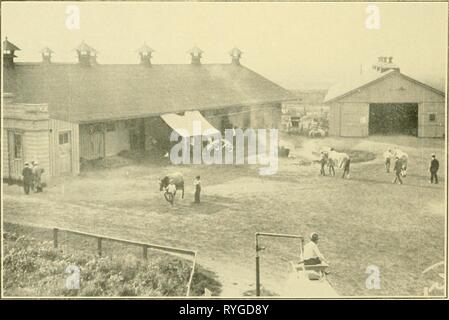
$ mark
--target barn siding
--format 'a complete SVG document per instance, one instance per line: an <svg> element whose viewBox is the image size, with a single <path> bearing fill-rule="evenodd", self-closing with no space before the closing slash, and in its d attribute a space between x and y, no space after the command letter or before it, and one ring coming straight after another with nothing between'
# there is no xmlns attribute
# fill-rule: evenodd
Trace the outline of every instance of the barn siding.
<svg viewBox="0 0 449 320"><path fill-rule="evenodd" d="M435 103L427 102L425 103L420 103L418 109L418 115L419 113L418 122L418 137L444 137L445 131L445 112L444 103ZM435 114L435 121L430 121L429 114Z"/></svg>
<svg viewBox="0 0 449 320"><path fill-rule="evenodd" d="M35 114L28 114L24 112L24 108L18 105L11 113L7 106L8 116L12 117L3 119L3 142L2 146L3 152L3 177L18 180L22 180L21 172L25 162L38 161L47 174L43 178L50 174L49 153L48 120L45 114L41 113ZM13 157L9 150L12 146L9 139L10 134L15 132L20 133L22 137L22 159L10 159L9 156Z"/></svg>
<svg viewBox="0 0 449 320"><path fill-rule="evenodd" d="M87 160L93 160L105 157L105 139L104 124L92 124L94 126L101 126L101 130L99 131L90 132L90 128L91 124L81 124L79 128L79 132L80 158Z"/></svg>
<svg viewBox="0 0 449 320"><path fill-rule="evenodd" d="M105 140L105 150L106 156L111 156L116 155L120 152L124 150L130 150L129 133L125 121L118 121L114 123L115 127L115 131L106 131Z"/></svg>
<svg viewBox="0 0 449 320"><path fill-rule="evenodd" d="M49 144L50 146L50 164L52 175L56 176L59 175L58 155L59 133L67 131L71 132L71 165L72 175L79 174L80 170L79 130L79 125L76 123L53 119L50 119L49 126L51 131Z"/></svg>
<svg viewBox="0 0 449 320"><path fill-rule="evenodd" d="M3 151L2 164L3 168L2 173L4 178L9 178L9 151L8 136L8 132L4 127L2 131L3 136L2 141L2 153Z"/></svg>
<svg viewBox="0 0 449 320"><path fill-rule="evenodd" d="M330 106L329 121L329 135L334 136L340 136L340 127L341 119L340 115L341 105L338 103L334 103Z"/></svg>
<svg viewBox="0 0 449 320"><path fill-rule="evenodd" d="M24 160L28 162L34 161L38 161L40 167L44 170L43 181L46 182L46 180L49 175L51 176L50 164L49 141L49 134L48 129L44 131L26 131L23 136L24 142Z"/></svg>
<svg viewBox="0 0 449 320"><path fill-rule="evenodd" d="M367 103L359 103L355 104L341 104L341 127L340 132L341 136L348 137L363 137L368 136L369 106Z"/></svg>

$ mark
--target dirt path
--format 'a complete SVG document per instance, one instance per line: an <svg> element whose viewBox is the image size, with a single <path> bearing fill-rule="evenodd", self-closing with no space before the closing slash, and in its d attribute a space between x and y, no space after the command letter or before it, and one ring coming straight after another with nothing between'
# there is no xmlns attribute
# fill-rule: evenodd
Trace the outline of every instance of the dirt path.
<svg viewBox="0 0 449 320"><path fill-rule="evenodd" d="M119 228L112 234L109 232L103 232L101 228L98 228L102 221L91 218L111 214L122 213L139 215L139 212L130 209L125 213L123 209L109 208L91 203L77 204L72 204L59 201L36 197L25 197L21 194L5 194L3 200L7 208L14 203L22 204L15 210L17 215L7 213L4 218L4 222L14 223L44 227L51 226L100 234L107 236L117 237L130 240L145 241L142 233L135 233L132 237L127 233L121 232ZM251 269L236 265L231 259L222 259L209 255L204 252L199 252L197 262L205 268L214 272L217 276L222 285L221 297L230 297L243 296L245 292L251 291L255 291L255 275L254 268ZM278 283L280 279L265 278L264 283L268 288L279 290ZM67 215L63 213L76 212L76 218L72 215ZM35 221L38 223L30 223L27 221ZM42 224L38 222L42 220Z"/></svg>

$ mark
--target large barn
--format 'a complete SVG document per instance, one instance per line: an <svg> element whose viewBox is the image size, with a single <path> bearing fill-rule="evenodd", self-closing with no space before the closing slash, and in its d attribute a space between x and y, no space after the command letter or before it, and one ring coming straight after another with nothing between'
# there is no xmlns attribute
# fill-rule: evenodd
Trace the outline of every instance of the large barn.
<svg viewBox="0 0 449 320"><path fill-rule="evenodd" d="M16 51L21 50L6 39L3 46L4 84L3 177L9 179L20 179L24 162L37 160L50 176L79 174L81 162L115 155L125 150L137 150L150 151L157 145L168 141L172 129L170 120L176 115L200 121L221 131L228 128L278 128L280 121L281 103L296 98L288 91L239 63L242 52L236 48L230 51L231 62L226 64L202 64L201 60L203 52L195 47L190 52L191 64L151 64L153 50L145 45L139 50L140 64L101 64L97 62L97 51L83 42L77 49L78 59L76 63L52 63L52 50L48 48L43 49L41 63L18 63L14 61Z"/></svg>
<svg viewBox="0 0 449 320"><path fill-rule="evenodd" d="M374 66L375 72L350 82L340 83L330 88L325 98L325 103L330 106L329 123L329 134L334 136L351 137L365 137L369 135L401 134L422 137L445 137L445 96L443 92L409 77L400 72L399 68L393 64L391 57L379 57L378 63Z"/></svg>

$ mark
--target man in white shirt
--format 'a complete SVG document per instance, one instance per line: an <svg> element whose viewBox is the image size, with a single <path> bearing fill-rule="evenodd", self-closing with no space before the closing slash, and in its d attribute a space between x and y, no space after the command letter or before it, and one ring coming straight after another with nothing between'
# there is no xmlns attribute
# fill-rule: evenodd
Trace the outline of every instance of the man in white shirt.
<svg viewBox="0 0 449 320"><path fill-rule="evenodd" d="M383 155L384 156L385 164L385 168L387 173L391 172L390 171L391 159L395 158L394 157L394 155L391 149L386 150Z"/></svg>
<svg viewBox="0 0 449 320"><path fill-rule="evenodd" d="M317 233L313 232L310 236L310 240L304 247L303 257L304 265L317 265L321 264L324 265L328 265L329 263L321 253L317 245L319 238Z"/></svg>
<svg viewBox="0 0 449 320"><path fill-rule="evenodd" d="M177 188L176 190L176 186L174 183L170 183L165 189L165 195L164 193L165 198L171 203L172 206L174 203L174 199L176 194Z"/></svg>

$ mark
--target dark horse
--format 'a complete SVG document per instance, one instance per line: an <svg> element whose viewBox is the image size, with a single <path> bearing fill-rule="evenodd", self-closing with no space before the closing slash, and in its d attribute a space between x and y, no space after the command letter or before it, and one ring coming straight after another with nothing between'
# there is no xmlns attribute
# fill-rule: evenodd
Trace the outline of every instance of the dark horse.
<svg viewBox="0 0 449 320"><path fill-rule="evenodd" d="M159 181L160 188L160 192L165 190L164 196L167 201L173 204L174 198L175 195L177 190L182 190L182 200L184 197L184 181L183 177L181 173L174 173L167 175ZM173 194L169 193L166 189L167 188L169 184L174 184L176 188L176 190Z"/></svg>

